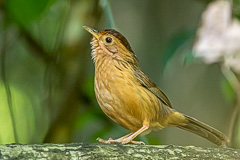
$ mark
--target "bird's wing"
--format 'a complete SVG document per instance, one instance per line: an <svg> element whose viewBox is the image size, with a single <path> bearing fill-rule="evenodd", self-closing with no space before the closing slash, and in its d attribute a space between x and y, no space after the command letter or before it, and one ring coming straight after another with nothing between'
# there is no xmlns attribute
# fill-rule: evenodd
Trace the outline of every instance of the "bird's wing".
<svg viewBox="0 0 240 160"><path fill-rule="evenodd" d="M171 104L169 100L166 95L162 92L154 82L143 73L139 67L137 67L136 69L135 67L135 72L134 74L140 84L151 92L163 102L163 103L171 108L172 108Z"/></svg>

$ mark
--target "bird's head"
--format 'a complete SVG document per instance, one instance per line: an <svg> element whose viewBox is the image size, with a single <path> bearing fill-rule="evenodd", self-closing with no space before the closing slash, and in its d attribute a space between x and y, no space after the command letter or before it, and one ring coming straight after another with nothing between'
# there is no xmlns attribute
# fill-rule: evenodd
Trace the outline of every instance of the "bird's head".
<svg viewBox="0 0 240 160"><path fill-rule="evenodd" d="M85 26L82 27L94 36L93 37L91 44L92 44L92 56L95 62L99 60L97 59L104 58L111 58L116 60L123 61L134 64L137 64L137 59L126 38L120 33L113 29L107 29L99 31L98 31L92 28Z"/></svg>

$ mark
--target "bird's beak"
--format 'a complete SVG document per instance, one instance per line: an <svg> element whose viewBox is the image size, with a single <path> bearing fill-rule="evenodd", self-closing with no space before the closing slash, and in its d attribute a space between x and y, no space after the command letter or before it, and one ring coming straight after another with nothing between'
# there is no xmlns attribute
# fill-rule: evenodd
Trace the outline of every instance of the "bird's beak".
<svg viewBox="0 0 240 160"><path fill-rule="evenodd" d="M96 38L99 39L98 31L94 29L87 26L83 26L83 28L91 34Z"/></svg>

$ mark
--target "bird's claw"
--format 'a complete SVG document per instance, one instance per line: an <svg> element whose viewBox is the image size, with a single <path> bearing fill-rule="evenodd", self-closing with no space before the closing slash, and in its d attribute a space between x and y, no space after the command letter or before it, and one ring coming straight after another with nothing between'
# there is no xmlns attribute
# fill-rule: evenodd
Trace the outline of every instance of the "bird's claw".
<svg viewBox="0 0 240 160"><path fill-rule="evenodd" d="M128 138L123 139L119 139L113 140L115 139L109 138L108 140L100 139L102 138L97 138L97 141L101 143L108 144L116 143L127 144L129 143L141 145L145 145L145 143L141 141L134 141Z"/></svg>
<svg viewBox="0 0 240 160"><path fill-rule="evenodd" d="M109 140L100 139L102 138L97 138L97 141L101 143L107 144L116 143L114 142L116 141L111 138L107 139Z"/></svg>

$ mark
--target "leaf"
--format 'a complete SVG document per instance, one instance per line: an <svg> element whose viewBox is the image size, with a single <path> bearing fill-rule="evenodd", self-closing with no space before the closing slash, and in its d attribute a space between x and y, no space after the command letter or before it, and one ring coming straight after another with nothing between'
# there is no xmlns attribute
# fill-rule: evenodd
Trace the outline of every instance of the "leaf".
<svg viewBox="0 0 240 160"><path fill-rule="evenodd" d="M19 143L30 143L34 135L35 127L35 116L32 104L30 98L27 96L21 91L13 87L11 87L12 98L13 108L13 115L15 120L16 126L16 130L17 136L19 140ZM0 85L0 95L1 99L0 104L0 144L13 143L15 143L15 141L12 123L12 117L11 117L8 105L6 93L5 94L5 89L3 85Z"/></svg>
<svg viewBox="0 0 240 160"><path fill-rule="evenodd" d="M234 90L233 89L229 82L226 80L227 79L223 77L220 84L221 85L221 89L224 96L227 102L231 103L234 102L235 96Z"/></svg>
<svg viewBox="0 0 240 160"><path fill-rule="evenodd" d="M167 46L167 48L164 55L162 63L164 67L165 67L167 63L173 56L179 48L180 47L184 45L194 34L194 32L192 31L186 30L188 31L183 31L174 36L170 41Z"/></svg>
<svg viewBox="0 0 240 160"><path fill-rule="evenodd" d="M7 0L6 2L6 6L8 14L9 14L11 19L16 22L23 26L25 26L40 17L40 16L47 7L48 6L49 6L56 0Z"/></svg>
<svg viewBox="0 0 240 160"><path fill-rule="evenodd" d="M195 58L192 51L188 51L187 53L186 51L184 58L183 63L186 65L190 64L197 59Z"/></svg>

